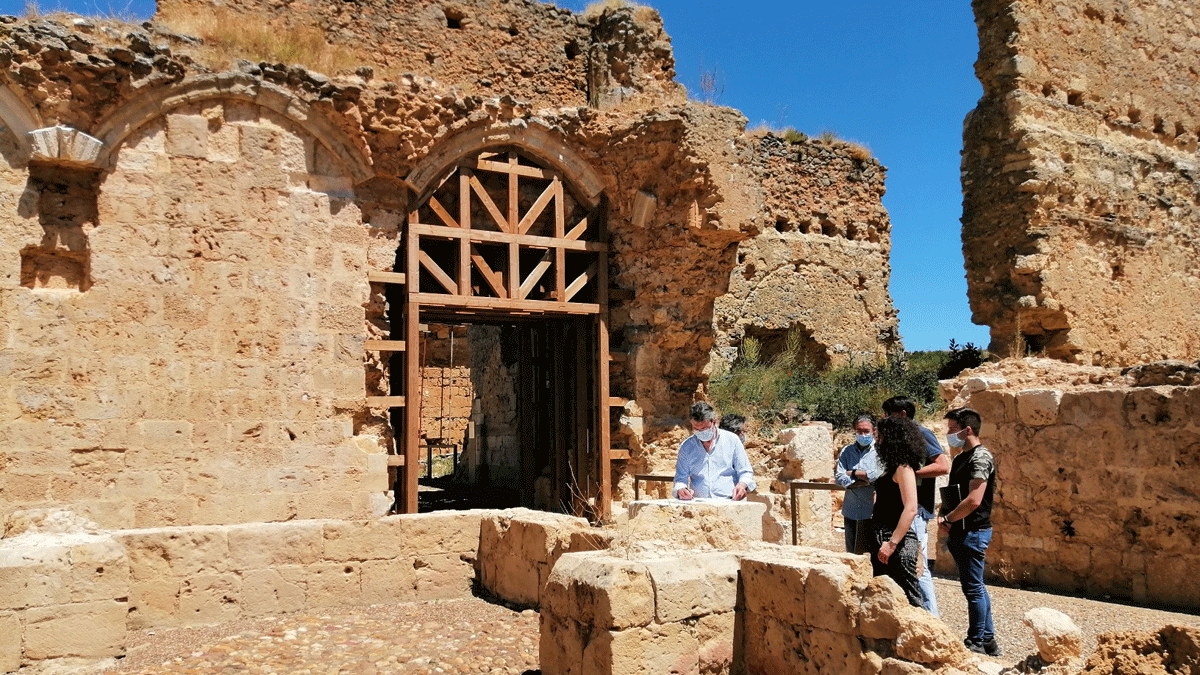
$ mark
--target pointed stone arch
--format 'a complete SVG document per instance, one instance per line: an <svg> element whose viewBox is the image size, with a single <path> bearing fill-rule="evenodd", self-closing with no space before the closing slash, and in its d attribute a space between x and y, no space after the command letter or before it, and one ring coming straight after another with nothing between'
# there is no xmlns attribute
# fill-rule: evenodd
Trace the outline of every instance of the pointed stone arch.
<svg viewBox="0 0 1200 675"><path fill-rule="evenodd" d="M104 143L96 164L102 167L109 167L115 151L131 133L168 110L187 104L208 100L232 100L253 103L289 119L314 137L323 147L344 164L357 184L375 177L365 146L358 143L315 108L286 89L245 73L227 72L189 78L179 83L148 92L132 100L99 121L92 135Z"/></svg>

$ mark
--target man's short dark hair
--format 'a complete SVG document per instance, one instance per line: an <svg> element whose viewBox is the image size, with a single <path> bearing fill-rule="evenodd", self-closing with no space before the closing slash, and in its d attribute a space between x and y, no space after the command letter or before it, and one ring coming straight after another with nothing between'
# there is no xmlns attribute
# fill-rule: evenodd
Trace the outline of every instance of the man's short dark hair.
<svg viewBox="0 0 1200 675"><path fill-rule="evenodd" d="M700 401L692 405L690 411L690 419L696 422L716 421L716 413L713 407L706 402Z"/></svg>
<svg viewBox="0 0 1200 675"><path fill-rule="evenodd" d="M945 418L956 422L962 430L971 427L973 435L978 436L980 432L980 428L982 423L981 416L973 409L965 407L948 411Z"/></svg>
<svg viewBox="0 0 1200 675"><path fill-rule="evenodd" d="M722 415L720 421L719 428L729 431L737 435L743 434L745 424L745 417L738 414L731 414L727 415Z"/></svg>
<svg viewBox="0 0 1200 675"><path fill-rule="evenodd" d="M909 398L905 396L895 396L883 401L882 408L886 415L891 415L898 412L905 412L908 418L915 420L916 414L916 407L914 402Z"/></svg>

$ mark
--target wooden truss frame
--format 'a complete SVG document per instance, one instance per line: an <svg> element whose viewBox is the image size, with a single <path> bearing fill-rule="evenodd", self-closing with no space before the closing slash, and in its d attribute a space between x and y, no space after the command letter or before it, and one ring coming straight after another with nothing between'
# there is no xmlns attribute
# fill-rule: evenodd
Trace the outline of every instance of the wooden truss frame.
<svg viewBox="0 0 1200 675"><path fill-rule="evenodd" d="M401 257L405 272L370 272L372 283L403 284L403 340L369 341L367 349L405 352L403 377L393 377L393 391L400 388L400 395L370 398L371 405L403 408L403 423L397 426L397 465L402 466L397 507L401 513L416 513L420 449L420 404L421 376L417 345L422 321L468 322L573 318L590 326L591 364L576 361L569 368L590 367L595 371L591 381L595 391L571 391L595 402L594 428L578 431L588 435L582 451L576 448L569 464L587 476L586 484L573 484L571 490L589 503L575 508L599 519L608 519L611 500L609 406L608 253L603 196L593 204L574 196L561 173L538 165L514 150L485 150L467 156L446 169L442 179L414 199L409 210Z"/></svg>

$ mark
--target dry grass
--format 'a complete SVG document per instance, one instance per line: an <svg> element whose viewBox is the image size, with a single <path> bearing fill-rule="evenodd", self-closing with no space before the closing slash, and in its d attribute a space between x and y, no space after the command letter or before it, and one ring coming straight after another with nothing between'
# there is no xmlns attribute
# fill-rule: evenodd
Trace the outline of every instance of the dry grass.
<svg viewBox="0 0 1200 675"><path fill-rule="evenodd" d="M584 18L590 20L599 16L608 10L615 10L623 8L633 9L634 18L640 22L648 22L658 17L658 12L654 8L627 0L598 0L588 4L582 14Z"/></svg>
<svg viewBox="0 0 1200 675"><path fill-rule="evenodd" d="M162 17L160 21L172 31L201 38L205 42L192 57L212 69L220 70L228 68L238 59L247 59L252 61L303 65L308 69L333 75L366 64L362 56L347 48L329 43L324 30L314 25L283 25L279 22L265 20L261 17L251 17L222 9L192 13L177 13Z"/></svg>

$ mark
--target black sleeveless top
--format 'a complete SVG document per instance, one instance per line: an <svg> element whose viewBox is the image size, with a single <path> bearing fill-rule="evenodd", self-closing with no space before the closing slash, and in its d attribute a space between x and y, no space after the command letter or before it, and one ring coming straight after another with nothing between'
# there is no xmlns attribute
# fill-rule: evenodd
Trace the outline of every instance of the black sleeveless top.
<svg viewBox="0 0 1200 675"><path fill-rule="evenodd" d="M895 469L886 473L875 481L875 487L876 499L872 516L873 525L877 528L894 529L898 523L904 509L900 486L894 479Z"/></svg>

